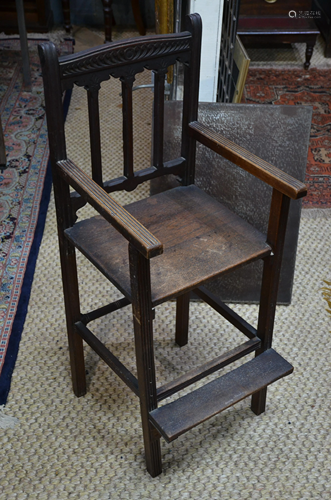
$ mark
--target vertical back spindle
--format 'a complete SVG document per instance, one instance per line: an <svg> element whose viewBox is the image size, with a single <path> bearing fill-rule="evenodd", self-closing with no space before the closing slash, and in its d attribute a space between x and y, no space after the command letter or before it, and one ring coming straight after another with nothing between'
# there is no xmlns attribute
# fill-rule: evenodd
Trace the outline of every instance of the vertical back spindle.
<svg viewBox="0 0 331 500"><path fill-rule="evenodd" d="M164 116L164 97L165 75L165 71L154 72L154 111L153 134L153 166L158 167L163 167L163 138Z"/></svg>
<svg viewBox="0 0 331 500"><path fill-rule="evenodd" d="M123 113L123 144L124 166L124 175L129 178L134 176L133 167L133 130L132 107L132 86L134 81L134 77L121 77L122 87Z"/></svg>
<svg viewBox="0 0 331 500"><path fill-rule="evenodd" d="M99 103L98 100L99 88L92 88L87 91L88 97L88 110L89 118L90 140L91 161L92 169L92 177L95 182L101 186L103 185L102 176L101 144L100 133Z"/></svg>

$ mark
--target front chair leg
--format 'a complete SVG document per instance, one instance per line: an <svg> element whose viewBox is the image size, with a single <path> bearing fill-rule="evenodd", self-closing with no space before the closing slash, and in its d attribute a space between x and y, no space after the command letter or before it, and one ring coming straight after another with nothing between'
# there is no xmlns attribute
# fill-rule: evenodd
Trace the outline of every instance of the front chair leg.
<svg viewBox="0 0 331 500"><path fill-rule="evenodd" d="M267 256L264 261L258 326L257 328L258 336L261 340L261 348L256 351L256 357L272 346L273 332L275 314L283 251L290 203L290 199L275 189L274 188L272 196L269 220L267 240L273 249L274 255ZM252 411L258 416L265 411L266 405L267 388L265 387L252 396L251 407Z"/></svg>
<svg viewBox="0 0 331 500"><path fill-rule="evenodd" d="M160 443L160 436L152 425L149 420L149 413L153 410L157 408L157 400L154 358L153 337L153 314L151 296L150 271L150 261L144 257L130 244L129 249L130 271L135 342L140 404L143 431L146 465L148 471L154 478L162 472L161 452Z"/></svg>
<svg viewBox="0 0 331 500"><path fill-rule="evenodd" d="M181 347L187 344L188 340L189 313L190 293L186 293L178 297L177 296L176 307L176 333L175 340L177 344Z"/></svg>

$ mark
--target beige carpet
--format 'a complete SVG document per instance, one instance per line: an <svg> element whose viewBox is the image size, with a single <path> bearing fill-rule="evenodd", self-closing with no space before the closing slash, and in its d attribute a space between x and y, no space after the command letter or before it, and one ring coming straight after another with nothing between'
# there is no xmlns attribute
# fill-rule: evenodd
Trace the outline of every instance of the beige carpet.
<svg viewBox="0 0 331 500"><path fill-rule="evenodd" d="M56 233L54 204L52 199L34 278L31 298L8 403L0 420L0 499L104 500L147 499L180 499L232 500L236 499L291 500L331 499L331 398L330 389L331 367L331 323L322 294L323 280L331 281L330 259L331 235L330 211L305 211L302 217L292 306L277 308L274 347L295 366L295 373L270 387L266 414L257 417L249 409L250 400L245 400L188 433L169 445L162 442L164 473L153 480L145 469L138 400L130 391L90 349L86 348L88 394L77 400L71 389ZM239 340L232 327L204 304L192 303L189 345L180 349L174 345L174 303L167 303L157 308L155 324L156 366L160 383L227 349ZM104 163L109 176L119 174L121 152L118 127L121 114L118 82L106 82L102 91L102 124L110 130L103 133ZM94 330L120 358L134 370L133 333L130 311L128 307L105 320L95 322ZM75 89L67 121L69 156L84 168L88 168L85 95L83 89ZM112 287L80 257L79 263L84 310L103 304L116 295ZM151 90L136 91L134 107L138 107L139 123L135 123L135 159L138 169L149 164L151 142L143 140L150 128L151 118L147 106L152 100ZM257 316L257 306L239 305L233 307L254 324ZM148 194L148 185L134 193L117 195L123 204ZM137 83L149 83L149 77L141 74Z"/></svg>

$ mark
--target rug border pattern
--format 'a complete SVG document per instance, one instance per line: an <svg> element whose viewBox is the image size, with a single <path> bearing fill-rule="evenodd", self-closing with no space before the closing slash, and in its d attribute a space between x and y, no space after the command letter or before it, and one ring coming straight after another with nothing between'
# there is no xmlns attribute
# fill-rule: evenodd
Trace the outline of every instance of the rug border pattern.
<svg viewBox="0 0 331 500"><path fill-rule="evenodd" d="M20 230L14 243L13 238L8 248L3 274L8 276L7 268L16 243L23 245L12 284L9 302L3 324L3 333L0 337L1 342L0 351L0 406L5 405L9 393L11 380L18 352L20 341L27 312L34 272L39 249L43 233L52 184L50 166L46 118L44 114L42 123L37 132L29 169L29 177L23 189L22 203L17 218L16 227L20 226L19 221L24 217L28 217L28 223ZM11 82L6 91L0 106L2 113L4 131L10 119L12 110L23 92L21 77L15 78L20 71L15 68ZM71 90L66 95L64 101L64 111L66 116L70 104ZM41 98L41 105L43 105L43 95L37 92L37 96ZM35 45L40 40L32 40Z"/></svg>

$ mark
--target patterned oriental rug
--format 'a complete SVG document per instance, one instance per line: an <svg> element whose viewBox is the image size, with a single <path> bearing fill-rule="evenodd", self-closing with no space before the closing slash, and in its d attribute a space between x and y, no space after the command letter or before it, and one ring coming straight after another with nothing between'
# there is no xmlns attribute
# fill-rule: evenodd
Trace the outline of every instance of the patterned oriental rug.
<svg viewBox="0 0 331 500"><path fill-rule="evenodd" d="M309 71L301 70L260 69L254 68L249 70L244 91L242 102L249 103L284 104L309 105L313 106L313 115L307 167L306 180L308 187L308 195L303 201L303 206L307 208L331 208L331 71L311 68Z"/></svg>
<svg viewBox="0 0 331 500"><path fill-rule="evenodd" d="M22 84L22 66L19 39L0 39L0 110L7 155L7 166L0 170L0 385L0 406L6 402L25 318L29 299L34 270L44 226L51 186L51 176L47 161L49 156L42 81L37 48L40 39L29 40L29 50L32 85L32 92L26 92ZM73 40L66 40L58 44L60 54L73 53ZM70 94L65 97L65 107L69 106Z"/></svg>

